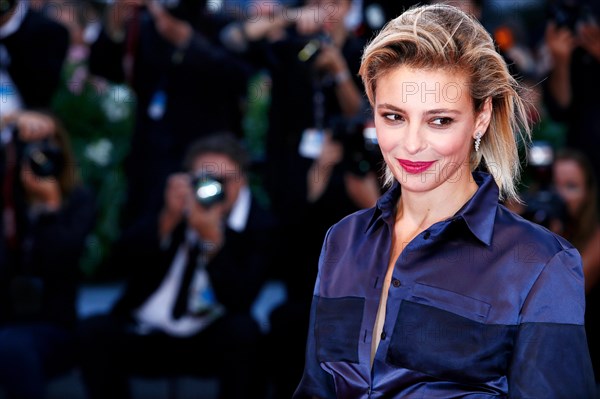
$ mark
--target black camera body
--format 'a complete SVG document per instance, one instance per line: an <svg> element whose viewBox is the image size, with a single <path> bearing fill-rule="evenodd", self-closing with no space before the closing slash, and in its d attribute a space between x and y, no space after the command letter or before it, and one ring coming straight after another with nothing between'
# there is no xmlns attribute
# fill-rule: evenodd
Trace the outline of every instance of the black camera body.
<svg viewBox="0 0 600 399"><path fill-rule="evenodd" d="M39 177L51 177L58 178L64 169L65 163L64 153L59 146L47 140L36 142L34 142L27 145L24 152L26 162L29 166L34 174Z"/></svg>
<svg viewBox="0 0 600 399"><path fill-rule="evenodd" d="M375 128L367 125L365 118L357 118L348 120L347 118L342 118L332 123L332 139L342 143L344 154L342 161L342 165L346 171L358 176L365 176L369 171L373 171L377 169L383 160L381 152L375 134Z"/></svg>
<svg viewBox="0 0 600 399"><path fill-rule="evenodd" d="M209 208L213 205L225 201L225 185L223 179L220 178L209 173L201 173L192 176L192 186L194 197L198 204L206 208Z"/></svg>
<svg viewBox="0 0 600 399"><path fill-rule="evenodd" d="M521 216L526 219L549 229L551 229L555 226L560 225L563 229L567 219L567 210L564 202L557 192L551 189L546 189L531 193L525 193L522 198L526 205L524 212Z"/></svg>
<svg viewBox="0 0 600 399"><path fill-rule="evenodd" d="M298 58L301 62L310 63L314 61L318 55L321 49L324 45L333 44L331 37L325 33L321 32L313 36L302 39L307 40L302 48L298 53Z"/></svg>
<svg viewBox="0 0 600 399"><path fill-rule="evenodd" d="M554 151L550 144L544 141L534 140L528 152L528 160L526 172L529 174L533 183L529 190L522 194L522 198L526 205L522 216L526 219L550 229L554 226L564 226L567 215L567 210L564 201L554 189L553 184L552 171L554 160Z"/></svg>

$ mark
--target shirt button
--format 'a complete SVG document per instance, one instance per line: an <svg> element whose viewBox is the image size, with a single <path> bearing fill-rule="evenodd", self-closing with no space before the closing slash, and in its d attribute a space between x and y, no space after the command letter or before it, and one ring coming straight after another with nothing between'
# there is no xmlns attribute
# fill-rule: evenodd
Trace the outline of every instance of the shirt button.
<svg viewBox="0 0 600 399"><path fill-rule="evenodd" d="M393 287L397 288L400 287L401 283L400 280L396 279L395 278L392 282Z"/></svg>
<svg viewBox="0 0 600 399"><path fill-rule="evenodd" d="M381 334L381 340L385 340L386 338L386 334L387 333L383 332Z"/></svg>
<svg viewBox="0 0 600 399"><path fill-rule="evenodd" d="M426 231L423 236L424 239L428 239L430 236L430 232L428 231Z"/></svg>

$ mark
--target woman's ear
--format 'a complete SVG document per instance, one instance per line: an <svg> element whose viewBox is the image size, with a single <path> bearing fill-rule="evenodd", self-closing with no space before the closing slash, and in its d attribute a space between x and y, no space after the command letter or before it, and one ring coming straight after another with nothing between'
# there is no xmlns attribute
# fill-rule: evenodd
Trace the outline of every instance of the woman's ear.
<svg viewBox="0 0 600 399"><path fill-rule="evenodd" d="M478 113L476 117L475 124L475 128L473 136L479 131L483 135L485 134L489 126L491 120L492 114L492 105L491 96L485 99L480 111Z"/></svg>

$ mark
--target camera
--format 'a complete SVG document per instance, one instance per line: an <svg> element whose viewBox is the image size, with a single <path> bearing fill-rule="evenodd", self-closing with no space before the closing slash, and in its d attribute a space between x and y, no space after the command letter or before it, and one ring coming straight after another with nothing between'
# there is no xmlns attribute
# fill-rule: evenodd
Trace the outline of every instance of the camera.
<svg viewBox="0 0 600 399"><path fill-rule="evenodd" d="M554 151L550 144L544 141L534 140L528 152L528 160L527 171L535 185L526 192L522 196L526 206L522 216L526 219L541 225L554 231L562 229L565 223L567 215L566 205L562 199L552 187L552 167L554 160Z"/></svg>
<svg viewBox="0 0 600 399"><path fill-rule="evenodd" d="M211 206L225 200L225 191L224 180L209 173L201 173L196 175L192 176L192 186L195 199L200 205L206 208L210 208Z"/></svg>
<svg viewBox="0 0 600 399"><path fill-rule="evenodd" d="M300 61L305 62L312 62L316 57L323 46L324 45L332 43L331 37L327 34L322 32L310 37L306 43L298 53L297 57Z"/></svg>
<svg viewBox="0 0 600 399"><path fill-rule="evenodd" d="M560 196L554 190L544 190L533 193L525 193L523 196L526 206L524 213L521 216L526 219L549 229L556 233L560 233L564 227L567 217L566 205Z"/></svg>
<svg viewBox="0 0 600 399"><path fill-rule="evenodd" d="M31 143L26 146L24 153L26 162L29 166L34 174L39 177L53 177L57 178L63 171L65 162L63 151L55 144L49 141L45 140L42 141Z"/></svg>
<svg viewBox="0 0 600 399"><path fill-rule="evenodd" d="M368 172L376 169L383 159L376 137L375 128L367 124L367 120L363 117L350 119L341 118L333 122L332 127L332 138L342 144L344 152L342 163L345 170L357 176L365 176Z"/></svg>

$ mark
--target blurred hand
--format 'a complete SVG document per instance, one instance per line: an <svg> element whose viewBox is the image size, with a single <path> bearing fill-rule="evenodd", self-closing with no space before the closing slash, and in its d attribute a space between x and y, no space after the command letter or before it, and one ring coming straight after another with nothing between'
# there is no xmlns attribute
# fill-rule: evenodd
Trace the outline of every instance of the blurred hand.
<svg viewBox="0 0 600 399"><path fill-rule="evenodd" d="M176 47L185 47L191 38L193 33L193 30L190 24L171 15L162 5L155 1L147 1L147 6L150 13L154 19L155 26L159 34L166 40Z"/></svg>
<svg viewBox="0 0 600 399"><path fill-rule="evenodd" d="M324 137L321 153L311 166L308 172L307 179L307 199L311 202L317 201L325 191L329 183L334 166L343 160L343 147L340 142L332 139L332 134L327 132Z"/></svg>
<svg viewBox="0 0 600 399"><path fill-rule="evenodd" d="M326 15L318 6L312 5L306 6L291 10L287 13L290 18L297 15L296 22L296 29L299 34L305 36L311 36L321 31L325 22Z"/></svg>
<svg viewBox="0 0 600 399"><path fill-rule="evenodd" d="M224 241L225 211L224 203L216 203L207 208L193 200L188 216L188 223L198 234L204 242L211 247L205 248L210 253L219 249L222 245Z"/></svg>
<svg viewBox="0 0 600 399"><path fill-rule="evenodd" d="M347 69L347 65L345 60L341 52L338 48L331 44L324 43L321 48L321 49L314 62L315 67L320 70L326 71L334 75L338 73L342 72Z"/></svg>
<svg viewBox="0 0 600 399"><path fill-rule="evenodd" d="M549 22L546 28L545 38L551 55L555 63L569 63L571 55L576 45L576 39L572 32L567 28L558 28L554 22Z"/></svg>
<svg viewBox="0 0 600 399"><path fill-rule="evenodd" d="M168 177L165 193L165 203L164 210L170 214L182 217L191 204L192 198L192 191L189 174L184 173L176 173Z"/></svg>
<svg viewBox="0 0 600 399"><path fill-rule="evenodd" d="M332 167L342 161L343 155L343 148L342 144L338 141L334 140L331 133L325 133L321 153L317 161L321 167Z"/></svg>
<svg viewBox="0 0 600 399"><path fill-rule="evenodd" d="M175 227L183 220L186 210L190 208L193 198L189 174L181 173L177 173L170 176L167 181L164 197L164 206L159 219L159 234L162 239L170 234Z"/></svg>
<svg viewBox="0 0 600 399"><path fill-rule="evenodd" d="M43 204L48 210L57 210L60 208L62 201L60 186L56 178L52 177L40 177L34 174L28 164L24 164L21 170L20 177L24 188L27 194L32 198L33 202Z"/></svg>
<svg viewBox="0 0 600 399"><path fill-rule="evenodd" d="M595 23L584 23L579 26L577 31L578 35L577 38L580 46L593 56L600 63L600 27Z"/></svg>
<svg viewBox="0 0 600 399"><path fill-rule="evenodd" d="M380 190L377 178L373 172L369 172L366 176L358 176L351 173L346 173L344 176L344 181L348 195L359 208L369 208L375 206L376 202L380 195Z"/></svg>
<svg viewBox="0 0 600 399"><path fill-rule="evenodd" d="M125 25L132 17L137 9L144 5L144 0L116 0L107 10L105 25L110 36L115 40L122 40L125 35Z"/></svg>
<svg viewBox="0 0 600 399"><path fill-rule="evenodd" d="M53 118L45 114L33 111L22 111L3 116L0 125L10 124L13 123L16 127L18 131L18 135L19 139L25 142L38 141L54 135L56 128Z"/></svg>

